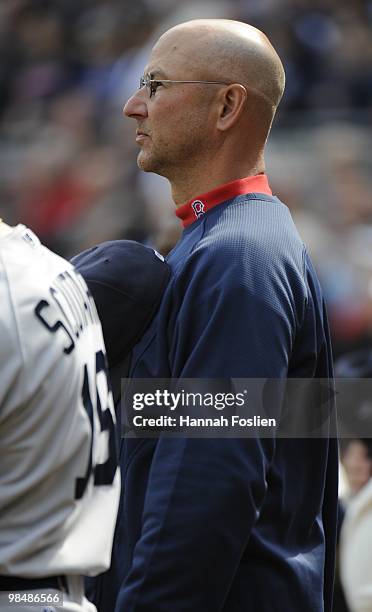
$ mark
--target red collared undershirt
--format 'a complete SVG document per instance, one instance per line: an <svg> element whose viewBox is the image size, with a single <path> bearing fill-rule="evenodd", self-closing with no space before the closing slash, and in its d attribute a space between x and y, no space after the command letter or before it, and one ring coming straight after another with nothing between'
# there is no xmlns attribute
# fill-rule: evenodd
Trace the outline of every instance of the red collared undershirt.
<svg viewBox="0 0 372 612"><path fill-rule="evenodd" d="M259 175L251 176L233 181L220 186L189 201L182 205L176 210L176 214L182 221L184 227L187 227L199 218L206 212L212 208L226 201L241 195L252 193L261 193L272 196L272 192L269 186L267 177L264 173Z"/></svg>

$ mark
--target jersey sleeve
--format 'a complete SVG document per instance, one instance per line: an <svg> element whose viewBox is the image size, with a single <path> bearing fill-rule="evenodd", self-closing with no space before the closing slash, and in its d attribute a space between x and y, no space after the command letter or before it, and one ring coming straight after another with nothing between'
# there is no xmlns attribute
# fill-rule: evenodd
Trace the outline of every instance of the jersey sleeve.
<svg viewBox="0 0 372 612"><path fill-rule="evenodd" d="M1 272L0 356L1 362L0 419L1 434L0 445L0 574L33 577L48 575L98 573L109 567L120 485L116 457L113 404L108 384L103 339L94 304L90 304L86 286L70 265L42 247L29 250L19 240L6 254L6 260ZM68 302L74 309L75 319L67 308ZM90 537L98 523L100 527L94 538Z"/></svg>
<svg viewBox="0 0 372 612"><path fill-rule="evenodd" d="M76 507L74 496L75 481L88 464L90 432L88 419L77 410L77 390L80 386L81 375L74 357L64 355L58 340L45 331L35 317L34 308L38 301L30 290L14 297L10 285L6 305L6 318L3 309L0 324L2 339L0 353L2 368L2 382L0 394L0 414L1 438L0 451L2 496L1 503L0 538L1 544L0 565L1 573L18 573L22 575L40 574L39 559L58 546L61 540L62 522L72 515ZM19 534L26 525L27 533L21 538Z"/></svg>
<svg viewBox="0 0 372 612"><path fill-rule="evenodd" d="M0 428L7 417L9 411L5 409L9 404L16 401L14 394L17 389L17 381L21 374L23 361L21 348L17 333L14 332L15 320L9 302L9 297L4 283L0 282L1 303L2 305L0 319L0 352L1 374L0 397Z"/></svg>
<svg viewBox="0 0 372 612"><path fill-rule="evenodd" d="M214 612L223 608L233 579L266 495L268 472L275 448L275 440L255 438L245 439L175 439L163 437L159 439L152 462L144 507L142 534L136 546L131 572L119 595L116 612L159 612L164 609L177 611ZM222 252L215 264L201 252L192 256L189 264L174 284L174 317L170 339L170 362L174 378L282 377L286 376L295 320L293 299L288 290L286 278L265 275L268 280L263 284L256 275L261 272L252 265L236 268Z"/></svg>

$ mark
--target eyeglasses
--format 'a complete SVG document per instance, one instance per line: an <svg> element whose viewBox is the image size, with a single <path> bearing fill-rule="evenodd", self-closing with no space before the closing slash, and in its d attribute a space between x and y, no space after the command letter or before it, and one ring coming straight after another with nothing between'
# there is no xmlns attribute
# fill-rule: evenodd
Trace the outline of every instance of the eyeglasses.
<svg viewBox="0 0 372 612"><path fill-rule="evenodd" d="M169 83L176 84L180 83L185 84L191 83L204 84L218 84L229 85L230 83L219 81L192 80L180 80L158 79L154 79L149 75L145 75L140 78L140 82L139 89L146 87L148 94L151 99L156 92L158 87L165 83Z"/></svg>

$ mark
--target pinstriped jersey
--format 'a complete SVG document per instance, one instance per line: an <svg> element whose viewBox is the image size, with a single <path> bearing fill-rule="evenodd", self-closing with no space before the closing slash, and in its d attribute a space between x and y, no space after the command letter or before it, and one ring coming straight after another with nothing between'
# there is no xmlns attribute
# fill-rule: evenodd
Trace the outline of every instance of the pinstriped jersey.
<svg viewBox="0 0 372 612"><path fill-rule="evenodd" d="M107 376L105 352L101 328L93 300L83 279L70 264L41 245L37 237L23 226L18 226L6 236L0 238L0 544L0 574L33 577L61 574L97 574L109 566L120 488L120 478L116 457L115 416Z"/></svg>

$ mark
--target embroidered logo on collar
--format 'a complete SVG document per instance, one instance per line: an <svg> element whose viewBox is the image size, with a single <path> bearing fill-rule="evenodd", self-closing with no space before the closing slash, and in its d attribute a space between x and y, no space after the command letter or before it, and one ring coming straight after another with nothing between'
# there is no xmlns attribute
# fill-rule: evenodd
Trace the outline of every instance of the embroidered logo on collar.
<svg viewBox="0 0 372 612"><path fill-rule="evenodd" d="M272 196L266 175L262 174L260 175L250 176L223 184L208 192L198 195L181 205L176 210L177 217L181 219L185 228L192 224L205 215L207 215L209 210L240 195L256 194L264 194Z"/></svg>
<svg viewBox="0 0 372 612"><path fill-rule="evenodd" d="M204 204L201 200L195 200L191 205L194 211L196 218L200 218L205 213Z"/></svg>

